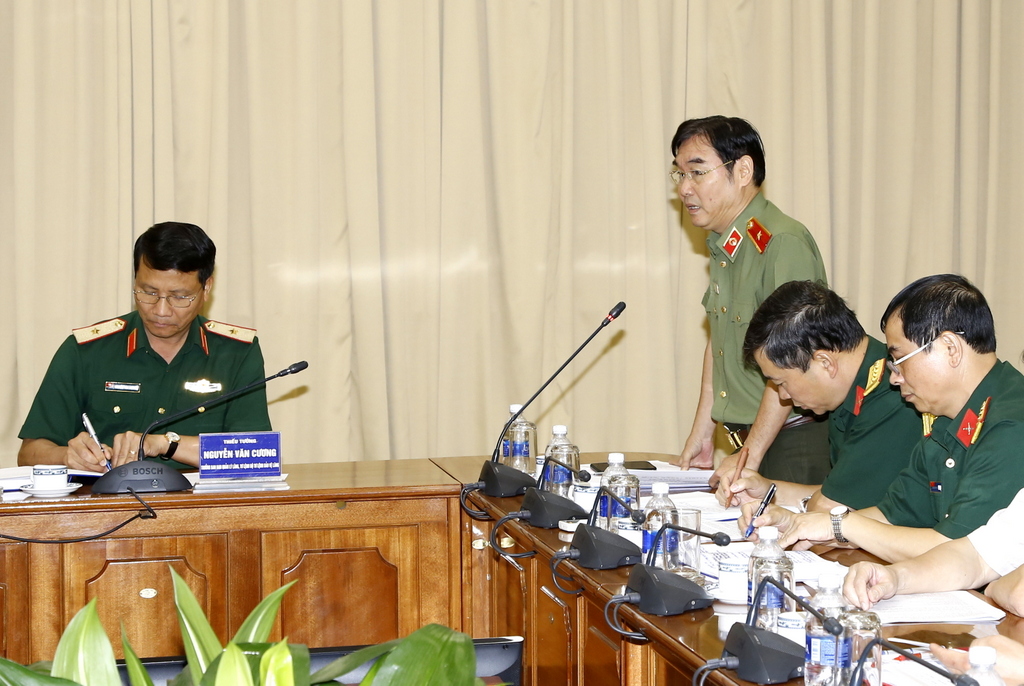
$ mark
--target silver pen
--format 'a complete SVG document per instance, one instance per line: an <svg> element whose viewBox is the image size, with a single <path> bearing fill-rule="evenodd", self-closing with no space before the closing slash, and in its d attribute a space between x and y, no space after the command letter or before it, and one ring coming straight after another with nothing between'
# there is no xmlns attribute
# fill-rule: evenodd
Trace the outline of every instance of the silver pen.
<svg viewBox="0 0 1024 686"><path fill-rule="evenodd" d="M87 414L83 412L82 419L86 430L106 457L106 453L103 448L103 447ZM112 466L109 459L105 459L106 466L108 471L112 470Z"/></svg>

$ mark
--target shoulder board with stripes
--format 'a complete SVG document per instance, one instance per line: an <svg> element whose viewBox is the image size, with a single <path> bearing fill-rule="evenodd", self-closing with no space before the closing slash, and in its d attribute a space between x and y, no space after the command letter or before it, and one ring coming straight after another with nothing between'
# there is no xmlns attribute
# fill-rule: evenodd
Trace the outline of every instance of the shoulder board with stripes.
<svg viewBox="0 0 1024 686"><path fill-rule="evenodd" d="M88 326L74 329L73 328L72 332L78 344L82 344L94 341L122 331L127 323L122 319L116 318Z"/></svg>
<svg viewBox="0 0 1024 686"><path fill-rule="evenodd" d="M863 395L866 396L878 387L884 375L886 367L886 358L882 358L873 363L869 370Z"/></svg>
<svg viewBox="0 0 1024 686"><path fill-rule="evenodd" d="M252 343L257 333L256 329L249 328L215 321L209 320L204 324L204 328L211 333L242 342L248 343Z"/></svg>

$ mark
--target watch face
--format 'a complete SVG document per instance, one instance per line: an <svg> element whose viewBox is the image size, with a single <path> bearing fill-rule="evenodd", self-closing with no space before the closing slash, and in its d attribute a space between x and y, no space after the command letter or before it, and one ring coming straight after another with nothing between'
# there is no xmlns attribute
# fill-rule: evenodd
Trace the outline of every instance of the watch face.
<svg viewBox="0 0 1024 686"><path fill-rule="evenodd" d="M173 432L167 432L165 435L169 442L180 442L180 437L177 433Z"/></svg>
<svg viewBox="0 0 1024 686"><path fill-rule="evenodd" d="M842 515L848 512L849 508L844 505L838 505L830 510L830 514L835 515Z"/></svg>

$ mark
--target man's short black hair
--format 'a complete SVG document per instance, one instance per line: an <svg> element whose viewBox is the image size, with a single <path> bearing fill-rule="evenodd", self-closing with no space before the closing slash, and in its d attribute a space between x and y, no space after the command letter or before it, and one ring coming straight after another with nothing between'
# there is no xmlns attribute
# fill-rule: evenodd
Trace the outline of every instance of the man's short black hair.
<svg viewBox="0 0 1024 686"><path fill-rule="evenodd" d="M764 181L766 173L765 156L761 138L756 129L747 121L741 118L717 115L708 117L684 121L678 128L670 146L673 157L677 155L680 147L691 138L698 137L705 139L715 150L723 163L739 159L745 155L749 155L753 159L754 169L753 179L755 186L760 187ZM732 175L732 164L725 168Z"/></svg>
<svg viewBox="0 0 1024 686"><path fill-rule="evenodd" d="M141 235L135 242L133 259L134 273L138 272L142 258L153 269L159 271L175 270L186 273L197 272L200 284L204 285L213 273L215 264L216 248L209 236L197 225L179 222L163 222L153 226Z"/></svg>
<svg viewBox="0 0 1024 686"><path fill-rule="evenodd" d="M754 355L758 350L778 368L807 371L814 353L819 350L846 352L855 350L867 334L853 312L841 297L821 283L809 281L791 281L780 286L757 308L749 323L743 346L744 361L749 365L756 366Z"/></svg>
<svg viewBox="0 0 1024 686"><path fill-rule="evenodd" d="M980 354L993 353L996 349L996 339L993 318L985 297L972 283L962 276L954 274L941 274L921 278L902 289L890 302L879 321L883 332L890 317L897 316L901 319L904 338L920 346L930 343L945 331L959 332L971 348Z"/></svg>

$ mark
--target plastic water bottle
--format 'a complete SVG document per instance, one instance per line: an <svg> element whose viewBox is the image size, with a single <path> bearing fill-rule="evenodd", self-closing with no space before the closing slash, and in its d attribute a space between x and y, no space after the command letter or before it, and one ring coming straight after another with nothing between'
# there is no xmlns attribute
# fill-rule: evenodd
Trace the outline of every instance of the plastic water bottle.
<svg viewBox="0 0 1024 686"><path fill-rule="evenodd" d="M789 590L793 592L793 563L785 554L778 542L778 528L764 525L758 529L759 541L751 554L748 566L748 605L752 605L759 585L762 579L771 576ZM766 584L757 611L757 626L776 632L778 615L789 608L791 601L780 589L770 584Z"/></svg>
<svg viewBox="0 0 1024 686"><path fill-rule="evenodd" d="M669 487L668 483L657 482L652 485L653 496L645 509L646 518L643 524L642 549L645 561L659 530L666 524L679 525L679 514L672 500L668 497ZM681 568L679 552L679 530L666 529L660 537L652 566L672 571Z"/></svg>
<svg viewBox="0 0 1024 686"><path fill-rule="evenodd" d="M536 444L536 426L521 415L512 423L509 429L511 448L511 454L508 461L509 466L531 475L535 473L535 467L534 452ZM516 412L518 412L521 406L512 406L517 407Z"/></svg>
<svg viewBox="0 0 1024 686"><path fill-rule="evenodd" d="M499 462L503 464L509 465L511 460L512 450L512 444L511 425L509 425L503 436L501 447L501 452L499 456ZM523 406L515 403L509 406L509 419L511 419Z"/></svg>
<svg viewBox="0 0 1024 686"><path fill-rule="evenodd" d="M601 485L620 498L632 508L639 501L639 479L628 473L624 465L624 455L620 453L610 453L608 459L608 466L602 476ZM639 532L638 526L631 518L631 511L627 509L610 497L602 493L600 497L601 509L599 513L604 522L604 528L610 531L622 534L629 538L633 537L633 532Z"/></svg>
<svg viewBox="0 0 1024 686"><path fill-rule="evenodd" d="M552 430L552 438L546 449L542 463L545 458L553 458L570 466L574 470L579 470L579 449L567 438L567 428L563 425L555 425ZM553 462L548 462L545 468L545 490L567 498L570 498L574 476L573 471Z"/></svg>
<svg viewBox="0 0 1024 686"><path fill-rule="evenodd" d="M851 662L851 645L850 632L847 627L841 636L836 636L826 631L822 622L809 613L806 625L806 643L804 677L806 686L844 686L850 680ZM811 606L827 617L835 618L841 620L846 610L845 601L842 592L843 576L831 572L820 575L817 594L810 601Z"/></svg>
<svg viewBox="0 0 1024 686"><path fill-rule="evenodd" d="M991 646L970 646L968 653L969 661L971 666L967 674L978 682L979 686L1005 686L1005 682L994 669L997 658L996 649Z"/></svg>

